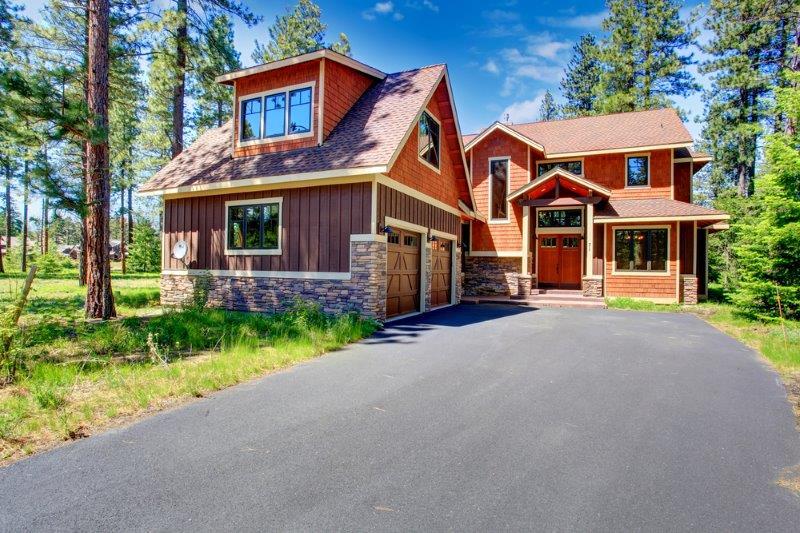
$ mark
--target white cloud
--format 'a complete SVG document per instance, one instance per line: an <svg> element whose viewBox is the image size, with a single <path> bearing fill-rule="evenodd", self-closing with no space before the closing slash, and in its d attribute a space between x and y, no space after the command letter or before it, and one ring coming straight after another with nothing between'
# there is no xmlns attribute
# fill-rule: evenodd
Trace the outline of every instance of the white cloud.
<svg viewBox="0 0 800 533"><path fill-rule="evenodd" d="M423 6L434 12L438 12L439 11L439 7L436 3L435 5L431 0L423 0Z"/></svg>
<svg viewBox="0 0 800 533"><path fill-rule="evenodd" d="M369 10L362 12L362 18L369 21L375 20L375 15L373 11Z"/></svg>
<svg viewBox="0 0 800 533"><path fill-rule="evenodd" d="M518 123L531 122L538 119L539 111L544 95L544 91L541 91L532 99L515 102L505 108L500 115L499 120L505 121L507 115L509 121L513 123Z"/></svg>
<svg viewBox="0 0 800 533"><path fill-rule="evenodd" d="M516 76L529 78L550 83L558 83L561 77L563 71L562 67L558 66L526 64L518 67L515 72Z"/></svg>
<svg viewBox="0 0 800 533"><path fill-rule="evenodd" d="M385 14L391 13L394 8L393 2L389 1L385 2L377 2L373 8L376 13Z"/></svg>
<svg viewBox="0 0 800 533"><path fill-rule="evenodd" d="M495 75L499 74L500 70L495 60L489 59L481 68L482 71L488 72Z"/></svg>
<svg viewBox="0 0 800 533"><path fill-rule="evenodd" d="M608 15L608 11L600 11L600 12L574 16L560 17L538 17L540 23L551 26L571 28L582 29L599 29L603 20Z"/></svg>
<svg viewBox="0 0 800 533"><path fill-rule="evenodd" d="M569 50L572 46L572 42L553 39L550 35L545 33L528 38L528 43L527 51L529 54L553 60L557 59L560 53L565 50Z"/></svg>
<svg viewBox="0 0 800 533"><path fill-rule="evenodd" d="M410 0L405 3L406 7L417 10L427 9L433 12L439 12L439 6L430 0L422 0L422 3L418 0Z"/></svg>
<svg viewBox="0 0 800 533"><path fill-rule="evenodd" d="M515 21L519 19L519 14L513 11L496 9L489 11L484 11L482 15L484 19L494 22L506 22Z"/></svg>
<svg viewBox="0 0 800 533"><path fill-rule="evenodd" d="M395 12L392 16L393 19L397 21L403 20L404 16L403 14L399 12Z"/></svg>

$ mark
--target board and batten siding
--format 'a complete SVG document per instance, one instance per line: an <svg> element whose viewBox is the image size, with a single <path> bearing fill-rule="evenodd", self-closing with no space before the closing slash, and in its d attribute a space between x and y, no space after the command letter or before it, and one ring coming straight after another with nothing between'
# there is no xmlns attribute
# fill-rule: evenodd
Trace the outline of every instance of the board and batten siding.
<svg viewBox="0 0 800 533"><path fill-rule="evenodd" d="M282 189L210 196L201 196L165 200L163 269L184 269L183 263L170 257L172 248L177 240L186 240L189 248L185 264L191 269L259 271L324 272L348 272L350 257L350 235L370 233L371 193L371 182L349 184ZM281 255L225 255L225 201L282 197Z"/></svg>
<svg viewBox="0 0 800 533"><path fill-rule="evenodd" d="M456 235L460 235L460 218L456 215L423 201L381 184L379 186L377 200L378 225L385 225L385 217L387 216L421 226Z"/></svg>

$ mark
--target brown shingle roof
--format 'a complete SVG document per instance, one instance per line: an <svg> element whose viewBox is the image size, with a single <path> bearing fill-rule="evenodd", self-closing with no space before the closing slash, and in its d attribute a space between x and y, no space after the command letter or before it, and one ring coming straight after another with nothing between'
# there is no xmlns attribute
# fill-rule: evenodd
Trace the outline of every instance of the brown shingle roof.
<svg viewBox="0 0 800 533"><path fill-rule="evenodd" d="M693 142L691 135L674 109L667 108L663 109L613 114L520 124L508 124L509 127L533 141L544 146L547 155L612 150ZM465 144L477 135L468 135L464 137Z"/></svg>
<svg viewBox="0 0 800 533"><path fill-rule="evenodd" d="M706 216L720 216L719 220L727 219L728 215L723 212L698 205L665 198L657 198L653 199L610 199L606 205L595 213L595 219L638 218L672 218Z"/></svg>
<svg viewBox="0 0 800 533"><path fill-rule="evenodd" d="M232 158L232 122L208 131L177 157L168 163L139 189L144 192L221 182L322 171L379 166L388 164L418 112L435 86L446 67L442 64L419 69L391 74L368 90L350 110L321 146L290 151L244 157Z"/></svg>

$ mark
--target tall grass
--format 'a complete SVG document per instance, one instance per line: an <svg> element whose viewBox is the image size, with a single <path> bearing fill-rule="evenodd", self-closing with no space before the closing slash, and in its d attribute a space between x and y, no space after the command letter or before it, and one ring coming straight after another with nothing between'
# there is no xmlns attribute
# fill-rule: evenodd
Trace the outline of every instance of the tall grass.
<svg viewBox="0 0 800 533"><path fill-rule="evenodd" d="M214 391L321 354L372 334L378 324L354 314L327 315L314 305L299 303L286 312L268 315L210 310L173 311L147 319L135 318L93 325L78 321L71 323L45 321L31 328L21 347L29 353L16 383L0 391L0 461L16 458L61 441L79 437L113 423L121 417L160 408Z"/></svg>

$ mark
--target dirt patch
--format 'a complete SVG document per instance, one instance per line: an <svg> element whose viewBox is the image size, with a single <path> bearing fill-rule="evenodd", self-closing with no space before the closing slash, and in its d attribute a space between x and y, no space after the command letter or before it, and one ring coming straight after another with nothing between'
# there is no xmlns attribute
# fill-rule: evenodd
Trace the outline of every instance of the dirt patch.
<svg viewBox="0 0 800 533"><path fill-rule="evenodd" d="M800 465L795 465L795 466L784 469L781 474L776 483L780 486L789 490L800 497Z"/></svg>

